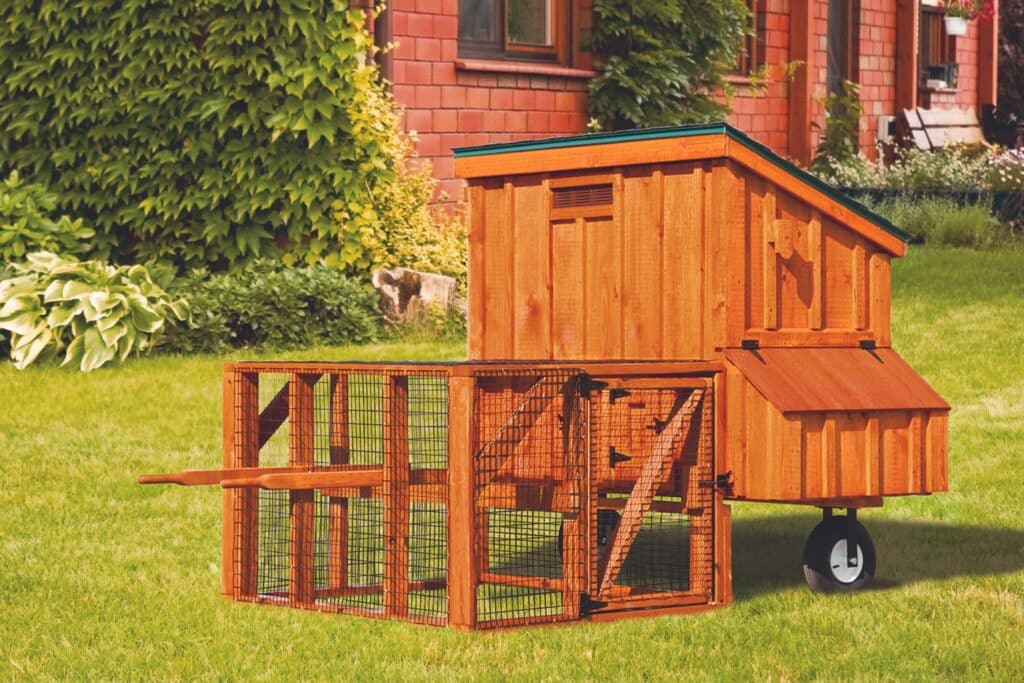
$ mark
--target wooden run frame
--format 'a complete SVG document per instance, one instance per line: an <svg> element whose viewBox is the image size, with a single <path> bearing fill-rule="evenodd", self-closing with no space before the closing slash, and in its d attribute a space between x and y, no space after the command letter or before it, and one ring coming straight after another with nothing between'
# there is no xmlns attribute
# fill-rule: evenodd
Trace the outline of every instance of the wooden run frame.
<svg viewBox="0 0 1024 683"><path fill-rule="evenodd" d="M221 486L223 493L222 594L231 599L474 629L696 611L730 603L729 514L721 490L706 484L718 469L712 438L720 412L712 400L724 364L700 361L600 362L559 363L229 363L223 370L223 469L141 477L139 482ZM632 586L618 576L647 514L689 521L690 552L680 558L687 586ZM547 574L494 564L510 541L493 525L521 519L524 534L557 531L559 567ZM366 518L357 518L354 506L380 505L378 551L382 574L359 580L348 554L362 552L352 539L367 533ZM443 467L416 465L428 429L420 377L437 385L437 425L444 428ZM432 539L443 570L430 576L414 570L423 553L423 508L445 513L443 534L435 524ZM633 459L622 473L606 469L610 427L596 433L602 421L641 435L629 442ZM595 546L600 516L622 514L606 557ZM368 409L350 385L372 376L380 398ZM645 421L655 414L655 433L621 421L646 400ZM375 462L366 463L368 421L354 418L374 412ZM488 594L512 590L549 605L531 613L521 597L494 598ZM287 453L287 463L263 462L274 446ZM438 608L423 611L428 597Z"/></svg>

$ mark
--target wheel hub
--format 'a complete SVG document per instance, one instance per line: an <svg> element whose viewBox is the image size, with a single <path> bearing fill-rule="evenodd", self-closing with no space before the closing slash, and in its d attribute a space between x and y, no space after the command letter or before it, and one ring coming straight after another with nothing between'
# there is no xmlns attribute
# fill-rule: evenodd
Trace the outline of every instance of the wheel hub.
<svg viewBox="0 0 1024 683"><path fill-rule="evenodd" d="M856 550L856 562L852 563L848 560L846 539L841 539L832 547L829 564L832 575L838 582L849 584L857 580L863 570L864 559L862 549L858 543Z"/></svg>

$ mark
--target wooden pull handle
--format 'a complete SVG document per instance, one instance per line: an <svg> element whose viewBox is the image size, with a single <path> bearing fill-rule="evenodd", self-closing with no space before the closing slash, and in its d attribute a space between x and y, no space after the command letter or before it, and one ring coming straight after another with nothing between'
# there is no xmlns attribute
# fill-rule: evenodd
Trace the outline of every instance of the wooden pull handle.
<svg viewBox="0 0 1024 683"><path fill-rule="evenodd" d="M138 477L138 483L143 485L154 484L169 484L186 485L182 479L181 472L177 474L167 474L145 475Z"/></svg>
<svg viewBox="0 0 1024 683"><path fill-rule="evenodd" d="M383 470L379 467L353 467L342 470L319 472L281 473L269 473L258 476L238 477L223 480L220 485L224 488L259 488L267 490L300 490L343 487L367 487L380 486L383 481Z"/></svg>
<svg viewBox="0 0 1024 683"><path fill-rule="evenodd" d="M219 485L225 488L260 488L270 490L298 490L329 487L366 487L381 486L383 479L382 467L368 466L345 466L329 471L310 472L308 468L291 466L272 468L244 468L217 470L189 470L173 474L142 475L138 479L139 484L174 484L184 486L207 485Z"/></svg>

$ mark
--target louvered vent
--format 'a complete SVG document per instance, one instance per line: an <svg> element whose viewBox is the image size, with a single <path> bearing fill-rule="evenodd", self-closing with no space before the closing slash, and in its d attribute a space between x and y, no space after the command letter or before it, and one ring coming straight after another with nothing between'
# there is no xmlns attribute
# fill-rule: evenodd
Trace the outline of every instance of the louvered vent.
<svg viewBox="0 0 1024 683"><path fill-rule="evenodd" d="M555 188L552 192L552 208L557 209L565 209L594 206L611 205L613 201L612 184L605 184L575 187Z"/></svg>

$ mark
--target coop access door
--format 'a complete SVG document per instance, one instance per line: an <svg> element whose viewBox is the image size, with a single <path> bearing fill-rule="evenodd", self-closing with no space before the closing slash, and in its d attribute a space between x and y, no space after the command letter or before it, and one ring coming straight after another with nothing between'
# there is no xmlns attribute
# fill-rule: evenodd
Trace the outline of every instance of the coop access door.
<svg viewBox="0 0 1024 683"><path fill-rule="evenodd" d="M477 447L474 540L478 562L477 624L481 627L608 616L641 609L685 608L714 602L716 492L713 485L712 382L710 378L631 378L582 375L514 376L502 373L476 379Z"/></svg>

